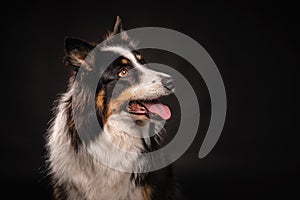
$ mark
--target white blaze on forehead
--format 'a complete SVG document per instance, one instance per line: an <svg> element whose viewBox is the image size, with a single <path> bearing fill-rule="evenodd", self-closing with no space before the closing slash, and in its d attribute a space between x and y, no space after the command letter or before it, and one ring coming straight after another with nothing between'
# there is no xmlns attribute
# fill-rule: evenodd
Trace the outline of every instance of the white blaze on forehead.
<svg viewBox="0 0 300 200"><path fill-rule="evenodd" d="M170 77L170 75L150 69L139 63L137 59L130 49L120 46L107 46L100 49L103 51L107 51L115 53L125 57L129 60L131 61L132 65L140 71L143 73L140 77L140 81L138 85L132 88L132 93L135 95L134 98L141 99L154 99L162 95L166 95L166 91L164 86L162 85L161 80L165 77Z"/></svg>
<svg viewBox="0 0 300 200"><path fill-rule="evenodd" d="M134 66L138 68L142 71L145 70L144 66L139 63L138 62L135 56L130 49L125 48L120 46L107 46L100 49L103 51L108 51L121 55L119 56L123 56L125 57L132 62Z"/></svg>
<svg viewBox="0 0 300 200"><path fill-rule="evenodd" d="M120 46L107 46L100 49L103 51L108 51L113 52L120 55L121 56L123 56L130 60L136 68L137 68L141 71L148 74L149 76L151 73L152 72L154 72L153 70L148 69L138 62L135 56L130 49ZM155 71L155 73L155 75L159 75L163 77L170 77L170 75L160 72ZM150 72L150 74L148 73Z"/></svg>

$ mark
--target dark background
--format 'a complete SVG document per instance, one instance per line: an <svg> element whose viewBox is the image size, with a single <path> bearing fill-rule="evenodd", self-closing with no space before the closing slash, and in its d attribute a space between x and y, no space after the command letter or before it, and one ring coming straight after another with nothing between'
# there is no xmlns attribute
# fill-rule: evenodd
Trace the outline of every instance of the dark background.
<svg viewBox="0 0 300 200"><path fill-rule="evenodd" d="M62 62L64 36L75 36L94 41L101 41L104 35L112 26L117 14L122 17L125 29L149 26L170 28L188 35L200 43L209 53L217 65L224 80L228 101L228 111L225 127L217 144L211 153L203 159L199 159L197 155L205 133L205 127L200 128L198 136L191 147L175 164L176 170L185 195L190 199L221 199L225 198L238 199L263 199L268 198L287 199L298 189L299 159L297 142L299 132L294 129L296 123L294 101L296 90L296 74L295 67L299 67L299 51L296 41L296 28L299 24L295 5L270 2L251 1L247 3L238 1L214 2L194 4L183 1L179 3L170 3L143 1L125 1L121 3L105 1L96 3L83 1L64 3L48 3L12 2L2 7L1 18L1 62L1 100L2 104L0 158L1 195L10 195L10 199L26 198L31 199L51 199L51 189L48 185L49 181L43 172L44 158L44 135L47 128L47 123L51 118L51 108L58 94L65 90L69 72ZM204 112L204 126L208 118ZM203 98L207 99L207 92ZM208 108L201 108L205 112Z"/></svg>

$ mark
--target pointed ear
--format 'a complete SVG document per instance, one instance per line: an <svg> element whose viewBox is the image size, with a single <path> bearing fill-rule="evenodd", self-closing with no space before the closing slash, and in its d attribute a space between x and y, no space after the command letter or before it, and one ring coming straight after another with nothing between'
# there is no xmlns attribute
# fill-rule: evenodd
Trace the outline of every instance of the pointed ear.
<svg viewBox="0 0 300 200"><path fill-rule="evenodd" d="M77 38L71 38L67 37L66 39L65 37L65 50L66 54L64 58L65 63L68 65L70 65L78 68L79 67L85 63L84 61L89 52L94 49L94 46L91 44L87 42Z"/></svg>
<svg viewBox="0 0 300 200"><path fill-rule="evenodd" d="M122 26L122 22L120 17L118 16L117 16L113 31L111 34L112 35L113 35L121 33L121 37L123 40L127 40L128 39L128 35L127 35L126 31L123 30Z"/></svg>

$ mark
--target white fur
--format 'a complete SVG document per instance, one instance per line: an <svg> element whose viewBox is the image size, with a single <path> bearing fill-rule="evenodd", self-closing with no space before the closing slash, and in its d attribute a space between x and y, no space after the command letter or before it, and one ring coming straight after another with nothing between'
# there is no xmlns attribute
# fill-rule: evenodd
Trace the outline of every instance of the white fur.
<svg viewBox="0 0 300 200"><path fill-rule="evenodd" d="M128 199L139 200L143 199L142 194L142 188L136 187L130 179L131 174L122 172L108 167L99 162L98 158L92 155L101 155L105 159L118 165L122 165L129 167L134 164L138 155L136 152L136 157L126 158L108 148L104 150L103 141L104 137L109 138L108 133L99 134L99 138L92 142L86 150L82 147L77 154L71 144L68 134L67 122L66 103L62 103L72 95L72 89L63 96L58 107L57 114L50 129L48 141L49 153L50 172L59 184L64 183L73 184L82 194L77 193L75 190L69 190L68 194L70 200L82 199L93 200L105 200L112 199L119 200ZM129 151L131 142L127 139L127 147ZM108 126L104 129L110 129L109 131L113 131ZM116 133L114 134L121 136L122 133Z"/></svg>

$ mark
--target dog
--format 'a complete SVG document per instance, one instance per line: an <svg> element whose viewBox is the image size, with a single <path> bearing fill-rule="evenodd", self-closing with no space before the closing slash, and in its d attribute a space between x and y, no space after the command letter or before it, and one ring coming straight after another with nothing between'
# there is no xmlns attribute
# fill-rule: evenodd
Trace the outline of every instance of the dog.
<svg viewBox="0 0 300 200"><path fill-rule="evenodd" d="M47 133L47 161L54 191L54 199L59 200L152 200L156 199L163 200L182 199L182 195L175 179L171 165L154 171L142 171L149 168L150 163L140 157L143 153L157 150L162 147L168 136L163 128L164 122L171 117L171 111L168 106L160 102L160 98L170 95L174 92L174 81L170 75L150 69L141 54L137 49L137 42L133 41L122 28L121 20L118 16L113 29L106 37L104 45L97 47L97 43L92 43L76 38L65 38L65 63L72 68L72 72L67 91L59 98L51 124ZM91 52L96 48L102 52L118 57L104 70L99 67L89 59ZM103 73L97 84L96 91L91 90L90 86L79 82L89 76L97 76L102 69ZM89 125L91 114L94 110L101 129L100 133L90 134ZM131 152L130 156L111 149L112 146L121 149L125 152ZM114 43L113 37L120 34L121 43ZM78 128L85 127L83 136L78 133ZM75 113L78 119L75 123ZM140 135L145 133L147 138ZM80 71L81 75L77 76Z"/></svg>

